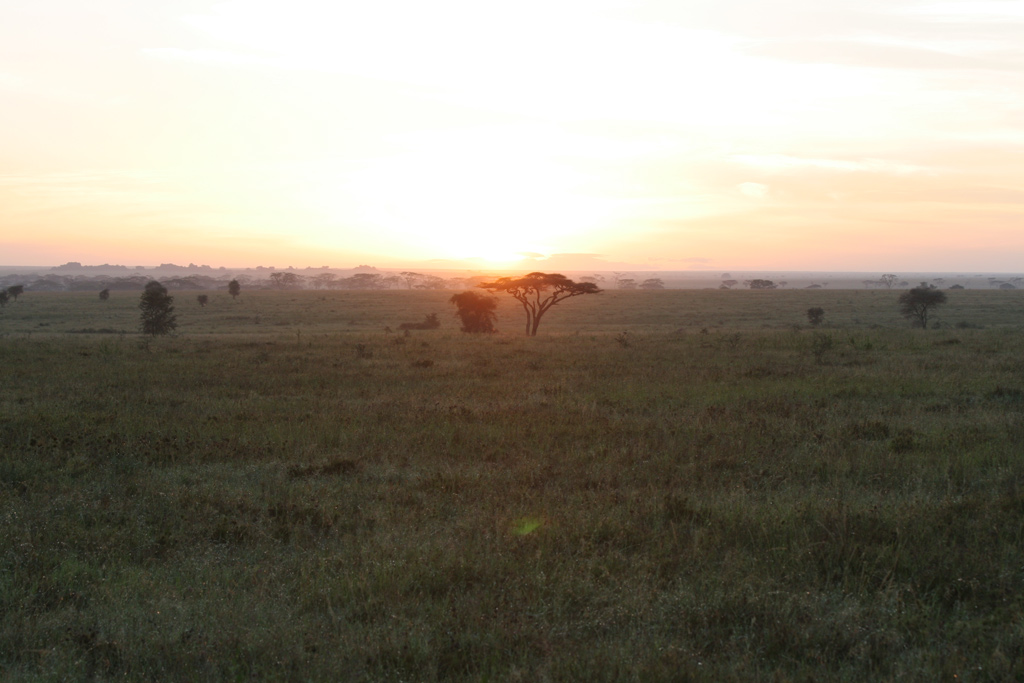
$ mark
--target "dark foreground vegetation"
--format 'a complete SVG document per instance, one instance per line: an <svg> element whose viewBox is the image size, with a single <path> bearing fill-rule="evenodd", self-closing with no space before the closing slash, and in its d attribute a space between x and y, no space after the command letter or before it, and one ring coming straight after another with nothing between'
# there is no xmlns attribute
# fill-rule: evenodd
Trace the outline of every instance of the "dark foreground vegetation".
<svg viewBox="0 0 1024 683"><path fill-rule="evenodd" d="M330 292L214 294L207 306L180 306L177 336L151 339L138 333L138 293L27 295L0 315L0 671L3 680L653 680L1011 680L1024 678L1024 298L1013 292L959 292L929 321L942 329L912 329L899 315L896 292L636 292L584 297L550 315L537 338L522 336L522 309L502 300L494 335L462 334L445 292ZM441 329L388 334L383 328L439 312ZM822 307L825 321L807 329L809 307Z"/></svg>

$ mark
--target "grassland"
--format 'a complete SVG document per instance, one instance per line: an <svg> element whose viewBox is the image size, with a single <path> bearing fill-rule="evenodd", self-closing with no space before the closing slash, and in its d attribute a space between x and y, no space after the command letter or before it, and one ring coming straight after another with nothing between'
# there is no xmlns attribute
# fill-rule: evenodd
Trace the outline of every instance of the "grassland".
<svg viewBox="0 0 1024 683"><path fill-rule="evenodd" d="M149 340L138 335L137 294L26 294L0 312L0 670L4 680L596 680L1021 680L1024 674L1024 297L1014 292L956 292L938 313L941 329L913 330L897 314L896 291L612 292L568 302L552 310L535 339L521 337L521 310L503 300L496 336L459 334L444 292L321 292L214 294L206 308L178 292L179 335ZM446 327L405 337L383 331L440 312ZM827 310L823 328L807 329L804 311L814 305Z"/></svg>

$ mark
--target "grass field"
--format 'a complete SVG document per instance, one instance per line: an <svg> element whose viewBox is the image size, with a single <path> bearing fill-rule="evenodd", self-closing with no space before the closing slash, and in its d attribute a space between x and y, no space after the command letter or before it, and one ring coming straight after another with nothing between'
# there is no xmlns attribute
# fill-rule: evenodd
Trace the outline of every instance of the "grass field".
<svg viewBox="0 0 1024 683"><path fill-rule="evenodd" d="M219 292L201 309L191 293L177 292L178 335L150 340L138 334L138 294L27 294L0 311L0 672L4 680L465 680L470 681L823 680L1024 680L1024 298L1018 292L954 291L936 316L940 329L914 330L898 316L895 291L659 292L613 292L575 299L553 308L536 338L522 337L522 313L512 300L502 300L496 336L461 335L444 292L244 292L237 302ZM383 330L437 312L445 325L406 337ZM808 329L804 312L813 305L826 309L825 325Z"/></svg>

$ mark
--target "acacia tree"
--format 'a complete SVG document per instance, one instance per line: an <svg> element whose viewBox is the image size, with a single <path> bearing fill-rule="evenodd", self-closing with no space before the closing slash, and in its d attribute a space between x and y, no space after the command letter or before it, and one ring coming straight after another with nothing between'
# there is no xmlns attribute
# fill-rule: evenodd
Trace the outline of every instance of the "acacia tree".
<svg viewBox="0 0 1024 683"><path fill-rule="evenodd" d="M492 292L506 292L520 302L526 314L526 336L536 336L538 327L543 316L551 307L563 300L577 296L598 293L602 291L595 283L587 282L578 283L560 274L548 274L540 272L533 272L519 278L506 277L490 282L481 283L478 287Z"/></svg>
<svg viewBox="0 0 1024 683"><path fill-rule="evenodd" d="M808 309L806 313L809 323L814 326L818 326L823 322L825 311L820 307L813 307Z"/></svg>
<svg viewBox="0 0 1024 683"><path fill-rule="evenodd" d="M750 289L755 290L776 289L777 285L773 281L764 279L753 279L747 283Z"/></svg>
<svg viewBox="0 0 1024 683"><path fill-rule="evenodd" d="M462 331L468 333L494 333L494 321L497 317L495 312L498 302L496 297L484 295L473 291L468 291L453 295L449 301L457 307L456 314L462 322Z"/></svg>
<svg viewBox="0 0 1024 683"><path fill-rule="evenodd" d="M413 289L416 285L418 281L424 277L422 274L411 271L402 271L399 275L405 282L408 289Z"/></svg>
<svg viewBox="0 0 1024 683"><path fill-rule="evenodd" d="M234 279L229 282L228 287L228 292L232 297L234 299L240 294L241 288L239 281L236 279Z"/></svg>
<svg viewBox="0 0 1024 683"><path fill-rule="evenodd" d="M276 272L270 274L270 281L273 287L280 289L300 289L304 279L294 273L288 272Z"/></svg>
<svg viewBox="0 0 1024 683"><path fill-rule="evenodd" d="M172 305L173 297L167 294L167 289L157 281L150 281L145 287L140 299L139 307L141 311L142 333L153 335L168 334L176 328L176 317L173 313L174 309Z"/></svg>
<svg viewBox="0 0 1024 683"><path fill-rule="evenodd" d="M11 298L12 298L16 301L19 296L24 292L24 285L13 285L15 286L8 287L7 291Z"/></svg>
<svg viewBox="0 0 1024 683"><path fill-rule="evenodd" d="M912 322L915 327L927 328L928 318L932 309L946 302L947 298L946 294L934 287L922 282L921 285L901 294L898 300L901 314Z"/></svg>
<svg viewBox="0 0 1024 683"><path fill-rule="evenodd" d="M99 292L99 298L102 302L108 300L110 296L110 292L109 288L105 288Z"/></svg>
<svg viewBox="0 0 1024 683"><path fill-rule="evenodd" d="M898 280L898 276L894 274L884 274L879 278L879 282L883 285L888 289L891 289Z"/></svg>

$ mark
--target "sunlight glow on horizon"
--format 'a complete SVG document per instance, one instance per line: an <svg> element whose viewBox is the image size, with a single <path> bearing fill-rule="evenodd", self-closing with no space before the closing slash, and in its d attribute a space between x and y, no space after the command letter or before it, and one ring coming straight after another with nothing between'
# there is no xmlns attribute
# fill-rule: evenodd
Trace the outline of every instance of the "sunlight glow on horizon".
<svg viewBox="0 0 1024 683"><path fill-rule="evenodd" d="M156 7L119 0L98 0L88 6L55 0L45 9L28 4L0 10L0 256L0 265L96 259L109 262L317 263L373 260L381 265L475 258L496 264L513 263L520 254L601 254L605 261L668 269L1012 270L1024 263L1024 0L941 2L870 0L854 8L837 0L774 3L552 0L488 5L468 0L383 0L372 4L310 0L171 0Z"/></svg>

